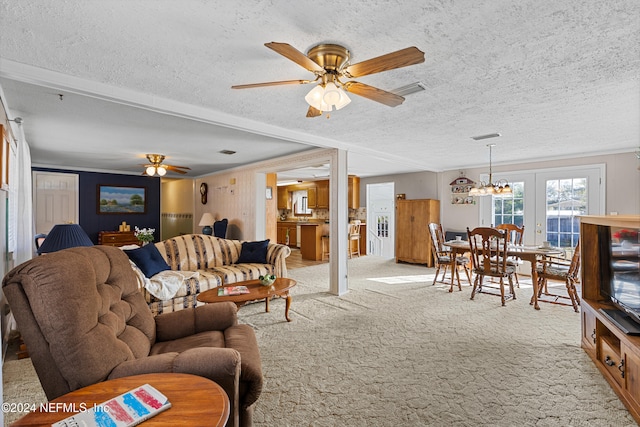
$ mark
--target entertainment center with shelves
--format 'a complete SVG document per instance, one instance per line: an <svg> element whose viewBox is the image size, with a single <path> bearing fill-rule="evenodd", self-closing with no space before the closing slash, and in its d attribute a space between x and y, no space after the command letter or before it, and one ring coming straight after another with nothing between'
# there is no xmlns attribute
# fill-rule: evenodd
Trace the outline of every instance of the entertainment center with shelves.
<svg viewBox="0 0 640 427"><path fill-rule="evenodd" d="M640 270L638 266L640 262L640 244L637 239L640 228L640 215L621 215L619 216L584 216L580 218L580 238L582 262L582 300L581 305L582 327L581 345L630 412L636 421L640 424L640 335L640 325L631 314L640 315L640 308L637 304L640 299ZM611 236L615 234L615 230L630 231L635 234L635 241L614 242Z"/></svg>

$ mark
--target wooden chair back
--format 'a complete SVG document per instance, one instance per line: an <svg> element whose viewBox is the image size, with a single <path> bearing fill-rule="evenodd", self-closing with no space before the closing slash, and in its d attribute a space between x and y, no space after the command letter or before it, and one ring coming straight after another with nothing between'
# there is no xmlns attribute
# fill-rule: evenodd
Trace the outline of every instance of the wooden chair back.
<svg viewBox="0 0 640 427"><path fill-rule="evenodd" d="M441 224L437 223L430 223L428 226L431 239L432 245L436 258L443 256L448 256L449 251L445 250L444 239L444 233Z"/></svg>
<svg viewBox="0 0 640 427"><path fill-rule="evenodd" d="M509 235L509 242L516 245L522 245L524 236L524 225L520 227L514 224L504 223L506 224L500 224L494 227L499 230L505 230Z"/></svg>
<svg viewBox="0 0 640 427"><path fill-rule="evenodd" d="M348 234L350 239L354 239L359 238L360 234L361 221L359 220L354 220L349 223L349 227Z"/></svg>
<svg viewBox="0 0 640 427"><path fill-rule="evenodd" d="M513 267L507 268L507 247L509 240L509 236L506 231L488 227L478 227L471 230L467 229L469 240L472 263L475 272L479 275L497 277L505 277L513 273Z"/></svg>

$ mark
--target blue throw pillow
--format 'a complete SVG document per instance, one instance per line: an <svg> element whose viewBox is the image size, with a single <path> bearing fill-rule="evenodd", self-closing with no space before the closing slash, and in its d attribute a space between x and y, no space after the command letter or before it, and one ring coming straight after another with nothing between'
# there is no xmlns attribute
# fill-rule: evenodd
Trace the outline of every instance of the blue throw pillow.
<svg viewBox="0 0 640 427"><path fill-rule="evenodd" d="M267 255L267 248L269 243L269 239L263 241L247 242L243 242L239 258L237 262L240 263L267 263L266 257Z"/></svg>
<svg viewBox="0 0 640 427"><path fill-rule="evenodd" d="M162 271L169 270L170 268L154 244L148 244L137 249L129 250L124 251L128 256L140 269L147 278L149 278Z"/></svg>

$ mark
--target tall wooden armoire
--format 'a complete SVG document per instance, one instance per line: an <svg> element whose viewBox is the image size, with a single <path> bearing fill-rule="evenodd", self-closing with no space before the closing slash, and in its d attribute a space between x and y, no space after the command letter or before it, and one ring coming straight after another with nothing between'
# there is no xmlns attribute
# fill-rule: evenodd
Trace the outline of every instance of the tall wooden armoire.
<svg viewBox="0 0 640 427"><path fill-rule="evenodd" d="M420 264L425 264L429 267L433 266L433 258L431 242L429 233L428 224L432 222L439 223L440 201L433 199L417 199L413 200L396 200L396 248L395 252L396 262L404 262Z"/></svg>

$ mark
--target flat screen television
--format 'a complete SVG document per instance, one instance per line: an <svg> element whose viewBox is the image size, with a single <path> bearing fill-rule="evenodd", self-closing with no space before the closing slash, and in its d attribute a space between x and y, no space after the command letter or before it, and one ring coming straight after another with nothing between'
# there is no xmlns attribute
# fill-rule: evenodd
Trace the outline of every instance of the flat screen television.
<svg viewBox="0 0 640 427"><path fill-rule="evenodd" d="M600 226L599 231L602 276L600 293L608 298L617 308L600 310L615 323L627 334L640 335L640 228L621 228Z"/></svg>

